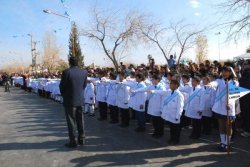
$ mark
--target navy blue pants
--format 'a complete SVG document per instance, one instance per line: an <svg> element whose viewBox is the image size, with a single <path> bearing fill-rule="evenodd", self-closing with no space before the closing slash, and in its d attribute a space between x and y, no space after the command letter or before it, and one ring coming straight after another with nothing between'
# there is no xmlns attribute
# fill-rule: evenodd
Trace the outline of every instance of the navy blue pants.
<svg viewBox="0 0 250 167"><path fill-rule="evenodd" d="M135 114L138 126L138 128L145 129L145 112L136 111L135 109Z"/></svg>

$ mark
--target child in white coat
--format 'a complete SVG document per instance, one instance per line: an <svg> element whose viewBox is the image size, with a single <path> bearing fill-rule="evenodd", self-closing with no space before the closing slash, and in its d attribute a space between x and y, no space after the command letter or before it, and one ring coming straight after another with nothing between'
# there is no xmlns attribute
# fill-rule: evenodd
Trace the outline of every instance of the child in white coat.
<svg viewBox="0 0 250 167"><path fill-rule="evenodd" d="M137 93L133 93L130 95L130 99L132 97L134 100L132 104L132 108L135 112L135 114L137 122L137 126L139 126L134 130L137 132L144 132L145 130L145 105L147 98L147 93L145 92L139 92ZM145 83L143 82L144 80L144 75L142 73L138 73L137 75L136 73L136 78L137 84L135 90L146 87Z"/></svg>
<svg viewBox="0 0 250 167"><path fill-rule="evenodd" d="M89 116L95 116L94 105L95 107L95 96L94 85L89 79L87 82L87 85L84 91L84 112L85 114L89 113Z"/></svg>
<svg viewBox="0 0 250 167"><path fill-rule="evenodd" d="M201 94L200 109L201 113L202 111L202 133L206 135L208 135L211 133L212 115L213 117L212 109L214 102L215 94L215 90L214 88L210 88L206 86L202 86ZM208 76L203 76L202 81L203 81L203 85L208 85L210 82L210 77Z"/></svg>
<svg viewBox="0 0 250 167"><path fill-rule="evenodd" d="M184 98L182 94L178 89L179 85L179 81L175 80L171 80L170 85L170 91L153 91L153 93L157 93L159 92L163 96L161 104L161 117L169 123L170 129L170 138L168 142L170 144L171 144L175 145L179 143L180 139L180 121L183 110L184 104Z"/></svg>
<svg viewBox="0 0 250 167"><path fill-rule="evenodd" d="M200 78L196 76L192 78L192 85L193 89L190 91L188 100L187 101L185 104L185 116L191 118L192 122L192 132L190 136L191 139L196 139L200 138L201 132L201 123L202 111L200 111L201 94L200 79Z"/></svg>
<svg viewBox="0 0 250 167"><path fill-rule="evenodd" d="M119 77L119 81L121 82L117 84L116 91L116 104L119 109L119 110L121 117L121 124L119 126L123 128L127 127L129 126L130 118L129 107L128 103L130 98L130 88L124 84L122 84L126 82L125 79L126 76L124 72L120 72Z"/></svg>
<svg viewBox="0 0 250 167"><path fill-rule="evenodd" d="M110 122L111 124L115 124L119 122L119 112L116 102L116 90L117 86L116 81L116 75L114 73L110 73L110 79L112 80L108 81L107 88L107 101L106 99L108 106L109 104L110 118Z"/></svg>
<svg viewBox="0 0 250 167"><path fill-rule="evenodd" d="M234 80L233 72L231 67L229 66L224 66L222 69L222 78L209 83L210 86L216 89L216 96L214 102L213 108L212 109L214 113L216 118L218 119L220 135L221 142L219 146L219 150L222 151L227 151L227 149L229 149L228 143L229 145L232 133L232 127L230 123L229 131L227 131L227 111L228 111L231 123L232 122L233 122L235 118L236 115L235 110L236 106L235 105L235 101L230 101L227 105L226 84L228 80L228 84L234 84L238 86L238 82Z"/></svg>

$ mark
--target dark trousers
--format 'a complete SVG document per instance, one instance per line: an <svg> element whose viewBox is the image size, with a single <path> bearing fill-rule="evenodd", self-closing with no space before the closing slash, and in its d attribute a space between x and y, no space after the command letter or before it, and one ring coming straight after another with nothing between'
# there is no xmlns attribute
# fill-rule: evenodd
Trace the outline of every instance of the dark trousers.
<svg viewBox="0 0 250 167"><path fill-rule="evenodd" d="M180 124L176 124L169 122L170 132L170 140L175 142L179 142L180 138L180 131L181 127L180 129Z"/></svg>
<svg viewBox="0 0 250 167"><path fill-rule="evenodd" d="M148 99L145 103L145 118L147 123L150 123L151 116L148 114L148 106L149 102Z"/></svg>
<svg viewBox="0 0 250 167"><path fill-rule="evenodd" d="M129 109L131 113L131 119L134 120L136 119L135 112L136 111L131 108L129 108Z"/></svg>
<svg viewBox="0 0 250 167"><path fill-rule="evenodd" d="M201 123L202 121L202 133L205 134L209 135L211 132L212 117L210 117L202 116Z"/></svg>
<svg viewBox="0 0 250 167"><path fill-rule="evenodd" d="M186 127L191 125L191 119L185 116L185 110L184 110L181 117L181 123L180 124L181 128Z"/></svg>
<svg viewBox="0 0 250 167"><path fill-rule="evenodd" d="M143 129L145 129L145 112L135 111L135 114L137 122L138 128Z"/></svg>
<svg viewBox="0 0 250 167"><path fill-rule="evenodd" d="M112 122L119 122L119 111L117 106L109 105L110 114L110 118Z"/></svg>
<svg viewBox="0 0 250 167"><path fill-rule="evenodd" d="M163 136L164 132L164 123L165 121L159 116L151 116L152 120L152 122L154 129L154 134L157 136Z"/></svg>
<svg viewBox="0 0 250 167"><path fill-rule="evenodd" d="M41 96L42 96L42 90L40 89L38 89L38 95Z"/></svg>
<svg viewBox="0 0 250 167"><path fill-rule="evenodd" d="M119 108L121 115L121 124L124 125L128 126L130 121L130 114L129 109L127 109Z"/></svg>
<svg viewBox="0 0 250 167"><path fill-rule="evenodd" d="M250 113L249 106L250 98L250 94L245 95L244 97L240 98L240 105L241 111L240 115L241 115L243 120L243 124L242 126L244 130L250 133Z"/></svg>
<svg viewBox="0 0 250 167"><path fill-rule="evenodd" d="M107 119L107 103L105 102L99 102L99 106L100 118L103 119Z"/></svg>
<svg viewBox="0 0 250 167"><path fill-rule="evenodd" d="M82 108L81 106L77 107L71 107L65 106L65 112L68 128L68 132L69 138L71 142L75 142L76 132L76 128L78 132L78 140L84 140L85 136L84 131L84 122L83 117L84 119L82 112Z"/></svg>
<svg viewBox="0 0 250 167"><path fill-rule="evenodd" d="M192 127L193 129L192 130L191 137L195 138L199 138L201 135L201 119L192 119Z"/></svg>

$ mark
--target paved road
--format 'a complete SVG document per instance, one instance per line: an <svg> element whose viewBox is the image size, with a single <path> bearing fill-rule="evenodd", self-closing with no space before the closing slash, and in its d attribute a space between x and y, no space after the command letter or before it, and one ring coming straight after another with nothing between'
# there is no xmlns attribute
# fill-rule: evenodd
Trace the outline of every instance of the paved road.
<svg viewBox="0 0 250 167"><path fill-rule="evenodd" d="M87 141L86 146L75 149L65 148L63 144L67 142L67 132L63 109L61 105L50 100L41 98L34 94L25 92L17 88L12 88L10 93L3 92L3 88L0 87L0 167L71 167L94 166L150 166L148 167L161 166L230 166L243 166L250 167L250 139L245 139L238 137L233 145L236 148L232 150L231 156L228 156L224 153L217 152L215 142L217 138L216 132L212 135L201 140L193 141L188 138L189 131L182 131L181 142L180 146L170 146L165 143L170 135L167 128L164 138L159 140L151 138L149 130L144 134L138 134L132 130L135 128L134 121L129 129L122 129L116 125L112 125L107 122L99 122L94 118L85 117ZM147 129L151 130L151 125L147 125Z"/></svg>

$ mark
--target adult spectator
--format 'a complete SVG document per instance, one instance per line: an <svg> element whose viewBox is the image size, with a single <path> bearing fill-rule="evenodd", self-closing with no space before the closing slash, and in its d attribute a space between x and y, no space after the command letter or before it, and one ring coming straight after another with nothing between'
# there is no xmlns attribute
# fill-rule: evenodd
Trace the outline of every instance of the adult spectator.
<svg viewBox="0 0 250 167"><path fill-rule="evenodd" d="M78 65L77 59L74 57L70 57L69 62L70 66L71 67L63 71L61 79L60 88L61 94L63 98L63 104L65 109L65 113L68 127L69 143L65 144L66 147L68 147L72 148L77 147L77 143L75 138L76 136L76 127L78 131L78 145L84 145L85 141L84 125L83 118L82 110L83 100L83 90L85 89L87 82L87 71L79 68Z"/></svg>
<svg viewBox="0 0 250 167"><path fill-rule="evenodd" d="M243 122L243 129L246 131L242 133L241 136L246 137L250 137L250 113L249 106L250 98L250 94L248 94L240 98L240 106L242 114ZM245 88L250 89L250 60L247 60L244 64L243 66L244 70L241 79L239 81L240 86Z"/></svg>

